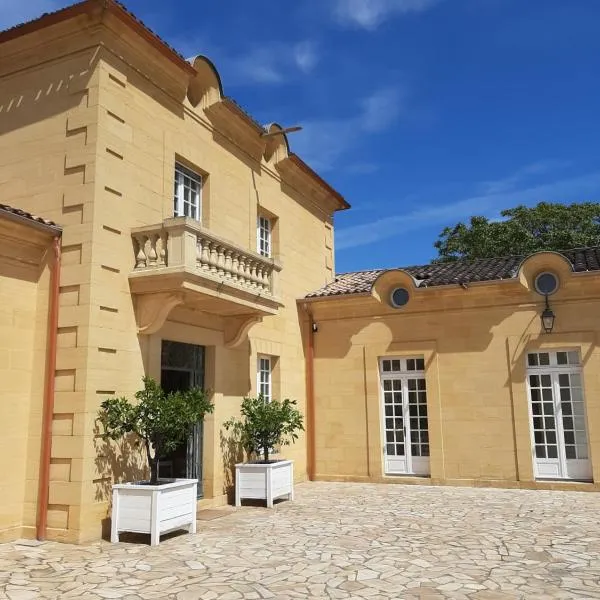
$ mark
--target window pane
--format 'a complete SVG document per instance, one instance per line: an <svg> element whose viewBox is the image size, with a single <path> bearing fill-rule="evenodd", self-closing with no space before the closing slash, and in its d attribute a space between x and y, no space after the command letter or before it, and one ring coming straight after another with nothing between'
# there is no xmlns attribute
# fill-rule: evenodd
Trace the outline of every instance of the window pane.
<svg viewBox="0 0 600 600"><path fill-rule="evenodd" d="M539 387L540 383L539 376L537 375L530 375L529 380L531 388L532 387Z"/></svg>
<svg viewBox="0 0 600 600"><path fill-rule="evenodd" d="M576 365L580 364L579 356L579 352L577 351L569 351L568 354L568 361L570 365Z"/></svg>
<svg viewBox="0 0 600 600"><path fill-rule="evenodd" d="M384 360L383 363L383 371L385 372L389 372L391 369L391 362L388 360Z"/></svg>
<svg viewBox="0 0 600 600"><path fill-rule="evenodd" d="M557 446L553 445L547 446L547 450L548 458L557 458L558 456Z"/></svg>
<svg viewBox="0 0 600 600"><path fill-rule="evenodd" d="M538 354L539 364L541 366L546 366L550 364L550 357L549 353L540 353Z"/></svg>
<svg viewBox="0 0 600 600"><path fill-rule="evenodd" d="M423 371L425 367L424 360L425 359L416 359L416 369L420 371Z"/></svg>
<svg viewBox="0 0 600 600"><path fill-rule="evenodd" d="M539 458L546 458L546 453L545 446L541 445L536 445L535 447L536 457Z"/></svg>
<svg viewBox="0 0 600 600"><path fill-rule="evenodd" d="M390 380L384 380L383 383L383 387L384 391L390 391L392 388L392 384Z"/></svg>
<svg viewBox="0 0 600 600"><path fill-rule="evenodd" d="M565 447L565 452L567 460L568 459L576 459L577 457L575 447L570 445Z"/></svg>
<svg viewBox="0 0 600 600"><path fill-rule="evenodd" d="M542 374L544 375L541 375L541 383L542 387L550 387L551 385L551 376L546 374Z"/></svg>
<svg viewBox="0 0 600 600"><path fill-rule="evenodd" d="M400 360L392 360L392 370L395 371L401 371Z"/></svg>
<svg viewBox="0 0 600 600"><path fill-rule="evenodd" d="M568 360L567 353L565 352L557 352L557 364L560 365L564 365L568 364Z"/></svg>
<svg viewBox="0 0 600 600"><path fill-rule="evenodd" d="M531 354L528 354L528 365L531 366L536 366L538 365L538 361L537 354L533 353L529 353Z"/></svg>

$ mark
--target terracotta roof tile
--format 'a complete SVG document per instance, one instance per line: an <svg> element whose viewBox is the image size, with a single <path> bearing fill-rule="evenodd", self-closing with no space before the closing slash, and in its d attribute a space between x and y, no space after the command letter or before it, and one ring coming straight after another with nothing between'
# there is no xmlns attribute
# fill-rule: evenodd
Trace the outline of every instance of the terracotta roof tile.
<svg viewBox="0 0 600 600"><path fill-rule="evenodd" d="M17 216L30 221L49 227L53 228L59 231L61 230L61 227L54 222L32 214L23 210L9 206L10 205L0 204L0 216L2 213L6 213Z"/></svg>
<svg viewBox="0 0 600 600"><path fill-rule="evenodd" d="M495 281L515 278L524 256L512 256L510 257L490 258L475 260L460 260L452 262L436 263L420 266L400 267L407 272L416 280L417 286L421 288L486 281ZM312 298L369 293L374 282L384 269L338 274L333 282L307 295L306 298ZM600 271L600 246L569 250L559 252L572 264L574 272Z"/></svg>

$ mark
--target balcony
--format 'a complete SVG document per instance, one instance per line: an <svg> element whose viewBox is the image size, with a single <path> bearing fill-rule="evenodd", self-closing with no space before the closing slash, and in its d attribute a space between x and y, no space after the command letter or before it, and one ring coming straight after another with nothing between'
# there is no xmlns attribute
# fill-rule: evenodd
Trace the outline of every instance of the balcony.
<svg viewBox="0 0 600 600"><path fill-rule="evenodd" d="M136 309L140 333L151 333L159 329L171 310L178 305L183 305L212 314L228 318L234 329L253 323L265 316L277 314L279 308L282 304L277 294L277 280L281 267L275 260L244 249L232 242L221 238L208 231L193 219L178 217L165 220L162 224L140 227L132 229L135 267L129 276L130 289L136 298Z"/></svg>

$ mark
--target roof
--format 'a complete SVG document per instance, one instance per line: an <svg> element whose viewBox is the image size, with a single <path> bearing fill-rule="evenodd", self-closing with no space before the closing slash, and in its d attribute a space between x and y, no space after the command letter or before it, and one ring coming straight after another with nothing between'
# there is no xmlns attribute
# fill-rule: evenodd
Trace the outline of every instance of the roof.
<svg viewBox="0 0 600 600"><path fill-rule="evenodd" d="M112 13L135 30L165 56L189 72L194 72L193 67L187 62L185 58L139 19L118 0L82 0L66 7L49 13L44 13L37 18L0 31L0 43L6 42L21 36L67 20L79 15L87 13L95 6L99 6Z"/></svg>
<svg viewBox="0 0 600 600"><path fill-rule="evenodd" d="M40 225L61 232L61 227L54 222L32 214L23 210L9 206L10 205L0 204L0 216L7 216L10 218L16 217L22 220L31 222L33 224Z"/></svg>
<svg viewBox="0 0 600 600"><path fill-rule="evenodd" d="M516 256L435 263L421 266L400 267L400 269L410 274L415 280L417 287L421 288L489 281L497 281L516 278L521 264L526 256ZM381 269L338 274L333 282L306 296L306 298L316 298L369 293L377 277L388 269ZM559 252L570 262L574 272L600 271L600 246L568 250Z"/></svg>

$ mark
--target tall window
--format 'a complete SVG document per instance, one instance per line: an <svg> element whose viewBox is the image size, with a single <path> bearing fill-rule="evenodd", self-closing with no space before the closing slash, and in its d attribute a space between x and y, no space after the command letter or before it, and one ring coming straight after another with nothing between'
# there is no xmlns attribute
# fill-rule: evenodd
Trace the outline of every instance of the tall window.
<svg viewBox="0 0 600 600"><path fill-rule="evenodd" d="M174 186L174 215L189 217L199 221L201 220L201 194L202 180L201 176L180 164L176 163L175 167Z"/></svg>
<svg viewBox="0 0 600 600"><path fill-rule="evenodd" d="M257 252L263 256L267 257L271 257L271 220L263 216L259 216L257 222Z"/></svg>
<svg viewBox="0 0 600 600"><path fill-rule="evenodd" d="M257 393L262 395L269 403L272 398L272 363L270 357L263 356L259 356L257 363Z"/></svg>

